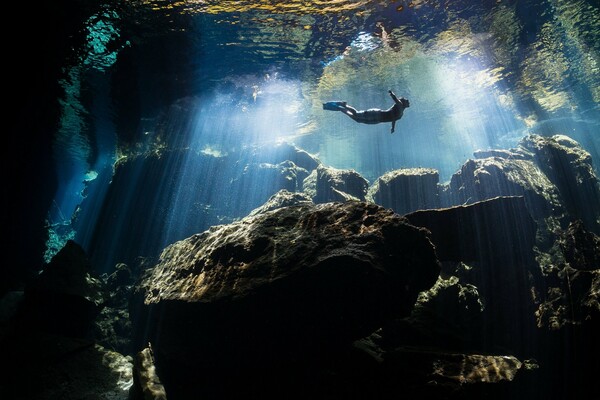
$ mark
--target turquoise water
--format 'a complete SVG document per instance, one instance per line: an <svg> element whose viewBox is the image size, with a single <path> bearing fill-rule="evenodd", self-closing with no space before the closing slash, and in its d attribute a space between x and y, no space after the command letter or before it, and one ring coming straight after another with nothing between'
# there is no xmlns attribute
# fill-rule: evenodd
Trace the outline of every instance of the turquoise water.
<svg viewBox="0 0 600 400"><path fill-rule="evenodd" d="M91 247L114 162L124 156L184 147L218 158L239 153L251 146L290 142L317 156L327 166L356 170L371 182L390 170L411 167L436 168L443 183L478 149L508 149L529 133L569 135L590 151L598 171L600 144L600 6L594 0L467 1L268 1L132 1L118 8L109 6L86 22L87 40L77 65L69 66L64 83L63 116L53 149L60 186L48 218L51 224L66 224L79 211L77 238ZM170 214L159 244L167 244L195 231L184 211L198 206L197 193L189 191L189 181L203 179L203 170L190 159L182 159L171 183L157 182L157 187L171 194L160 206ZM388 124L359 125L343 114L322 110L323 101L342 100L359 109L391 107L388 89L411 100L393 135ZM202 207L209 206L223 189L216 178L210 187L203 187ZM262 193L264 182L252 182L253 192ZM88 208L77 210L84 197ZM229 194L245 196L244 188Z"/></svg>

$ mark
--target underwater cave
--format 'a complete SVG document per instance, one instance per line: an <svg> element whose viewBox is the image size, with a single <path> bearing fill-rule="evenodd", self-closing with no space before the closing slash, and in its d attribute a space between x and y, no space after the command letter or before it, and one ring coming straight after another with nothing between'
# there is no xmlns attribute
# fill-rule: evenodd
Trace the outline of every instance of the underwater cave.
<svg viewBox="0 0 600 400"><path fill-rule="evenodd" d="M600 5L594 0L381 1L377 0L262 1L62 0L32 7L16 6L23 30L11 34L7 50L10 68L3 214L5 260L0 279L0 347L7 368L0 381L0 398L13 399L269 399L428 398L451 399L588 399L598 392L600 315Z"/></svg>

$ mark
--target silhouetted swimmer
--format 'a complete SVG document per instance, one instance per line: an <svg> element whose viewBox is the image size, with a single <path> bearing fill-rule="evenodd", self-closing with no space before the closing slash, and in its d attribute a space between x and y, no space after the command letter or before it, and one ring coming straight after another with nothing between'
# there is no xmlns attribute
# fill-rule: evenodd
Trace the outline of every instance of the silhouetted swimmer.
<svg viewBox="0 0 600 400"><path fill-rule="evenodd" d="M402 97L399 100L396 95L390 90L388 92L394 101L394 105L390 108L386 110L376 109L358 110L346 104L348 102L334 101L323 103L323 109L335 111L340 111L347 115L355 121L360 123L369 124L376 124L386 122L392 122L391 133L394 133L396 121L400 119L403 115L404 110L410 106L409 100Z"/></svg>

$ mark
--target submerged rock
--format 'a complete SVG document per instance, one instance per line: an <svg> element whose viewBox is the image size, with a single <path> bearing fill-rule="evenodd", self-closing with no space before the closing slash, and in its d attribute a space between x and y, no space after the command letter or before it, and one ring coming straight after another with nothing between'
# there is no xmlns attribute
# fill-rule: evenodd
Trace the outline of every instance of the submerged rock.
<svg viewBox="0 0 600 400"><path fill-rule="evenodd" d="M456 352L480 352L484 350L480 344L489 338L482 338L482 330L484 318L485 303L475 285L466 283L456 276L450 276L446 278L439 277L435 285L430 289L420 294L411 313L408 317L387 324L379 331L383 338L380 342L387 348L410 345L418 347L443 349Z"/></svg>
<svg viewBox="0 0 600 400"><path fill-rule="evenodd" d="M509 398L520 392L513 387L512 394L505 397L498 394L507 389L499 383L506 385L524 372L522 370L531 366L510 355L469 354L448 352L438 349L429 349L405 348L401 347L386 353L385 364L386 372L390 375L395 374L413 378L404 380L410 383L390 388L414 398L422 397L427 398L464 399L489 398L486 394L497 392L491 398Z"/></svg>
<svg viewBox="0 0 600 400"><path fill-rule="evenodd" d="M402 169L389 172L378 178L374 184L369 189L367 197L375 203L392 209L399 214L404 214L418 210L438 208L440 204L438 192L439 175L438 170L422 168L414 168L410 169Z"/></svg>
<svg viewBox="0 0 600 400"><path fill-rule="evenodd" d="M158 263L143 280L138 291L148 312L155 307L178 308L180 300L196 307L198 324L222 306L234 313L259 305L253 312L257 315L237 316L244 320L253 319L253 329L264 331L274 329L296 337L299 330L310 335L335 337L337 341L352 340L378 326L387 316L405 313L411 308L419 292L433 285L439 270L432 246L424 231L410 225L397 215L378 206L357 202L340 204L332 203L314 206L286 207L252 217L227 225L218 226L167 247L163 252ZM175 328L164 326L161 333Z"/></svg>
<svg viewBox="0 0 600 400"><path fill-rule="evenodd" d="M293 192L283 189L272 196L266 203L252 211L248 216L252 216L274 210L280 208L299 205L309 205L313 203L310 197L306 194L302 192Z"/></svg>
<svg viewBox="0 0 600 400"><path fill-rule="evenodd" d="M533 332L535 328L534 314L535 306L531 290L533 286L542 282L534 251L536 232L536 226L527 209L523 197L500 197L465 206L458 206L445 209L419 211L405 215L412 225L428 228L445 277L454 276L458 277L463 288L455 287L454 305L450 302L444 306L445 313L438 308L434 314L430 308L428 318L423 318L425 314L411 315L415 320L416 328L424 339L428 335L432 337L430 344L439 345L444 344L444 335L449 334L452 342L470 350L485 352L500 352L509 350L514 354L525 354L532 349L532 335L523 335L522 332ZM472 284L484 308L478 311L472 304L468 313L464 314L461 297L469 293L463 289ZM432 297L448 294L449 287ZM452 326L453 321L460 325Z"/></svg>
<svg viewBox="0 0 600 400"><path fill-rule="evenodd" d="M144 400L166 400L167 398L165 389L156 371L153 353L151 347L148 347L137 353L134 359L134 366L133 377L134 384L132 392Z"/></svg>
<svg viewBox="0 0 600 400"><path fill-rule="evenodd" d="M22 400L36 399L41 400L63 400L96 399L129 400L129 390L133 383L131 358L102 347L90 341L59 336L39 334L39 332L32 331L0 346L3 356L3 362L10 367L0 376L0 393L3 399Z"/></svg>
<svg viewBox="0 0 600 400"><path fill-rule="evenodd" d="M473 153L476 159L468 160L441 191L443 206L467 204L500 196L523 196L530 212L540 227L539 243L545 246L551 245L553 241L552 232L560 228L565 228L571 221L579 219L591 230L598 233L600 228L600 184L594 172L591 157L575 140L563 135L544 137L534 134L523 138L515 149L479 151Z"/></svg>
<svg viewBox="0 0 600 400"><path fill-rule="evenodd" d="M582 271L563 264L554 267L546 272L546 281L548 285L544 297L535 313L538 327L553 330L558 330L571 325L582 325L595 327L596 332L600 327L600 268L593 271Z"/></svg>
<svg viewBox="0 0 600 400"><path fill-rule="evenodd" d="M535 244L536 224L526 206L525 199L520 196L504 196L477 202L470 205L431 210L422 210L404 215L413 225L427 228L432 234L432 241L436 247L436 253L441 261L468 262L477 261L487 265L530 265L535 262L533 248Z"/></svg>
<svg viewBox="0 0 600 400"><path fill-rule="evenodd" d="M269 370L268 385L283 372L277 368L296 366L317 355L329 354L376 329L387 319L408 314L420 292L432 286L439 274L439 265L425 231L410 225L398 215L379 206L360 202L350 202L288 207L256 215L228 225L218 226L167 247L163 252L159 262L142 280L132 312L136 312L137 339L140 344L152 342L158 366L168 371L164 381L169 394L169 386L183 385L187 378L211 386L215 371L224 371L234 383L252 368L253 372Z"/></svg>
<svg viewBox="0 0 600 400"><path fill-rule="evenodd" d="M310 174L307 178L303 187L304 192L311 196L315 203L325 203L334 201L345 202L343 201L354 200L365 201L369 185L367 180L354 170L342 170L321 165Z"/></svg>
<svg viewBox="0 0 600 400"><path fill-rule="evenodd" d="M530 135L519 142L519 147L531 152L538 166L560 191L562 203L570 215L572 219L581 219L587 227L596 233L600 233L600 184L594 172L591 156L579 143L565 135L556 135L549 137L545 137L538 135Z"/></svg>
<svg viewBox="0 0 600 400"><path fill-rule="evenodd" d="M73 241L68 241L65 245L44 268L40 274L25 289L24 298L15 317L19 328L23 330L32 329L74 337L86 337L93 322L102 309L104 300L104 289L102 281L93 275L90 263L83 249Z"/></svg>
<svg viewBox="0 0 600 400"><path fill-rule="evenodd" d="M99 278L92 276L92 267L84 250L80 245L71 240L64 246L43 269L39 276L27 287L26 294L34 292L48 292L59 293L69 296L82 298L95 305L100 305L104 300L102 283Z"/></svg>
<svg viewBox="0 0 600 400"><path fill-rule="evenodd" d="M529 210L537 222L554 215L561 216L563 211L558 190L532 160L524 160L493 157L483 159L469 160L462 166L460 171L453 175L449 184L449 192L450 198L449 203L454 205L469 204L501 196L523 196Z"/></svg>
<svg viewBox="0 0 600 400"><path fill-rule="evenodd" d="M253 157L258 162L263 162L273 164L277 164L286 161L291 161L297 166L307 171L315 170L321 163L321 162L318 158L293 144L285 142L281 142L274 145L265 145L252 149Z"/></svg>
<svg viewBox="0 0 600 400"><path fill-rule="evenodd" d="M556 242L554 256L552 256L541 265L546 284L539 293L539 306L536 312L537 326L552 330L556 330L573 325L584 325L600 329L600 237L584 229L582 221L575 221L569 225L568 229L562 232Z"/></svg>
<svg viewBox="0 0 600 400"><path fill-rule="evenodd" d="M600 237L592 232L586 230L582 221L578 220L571 223L566 231L563 232L559 240L559 244L566 260L572 268L579 270L600 270Z"/></svg>

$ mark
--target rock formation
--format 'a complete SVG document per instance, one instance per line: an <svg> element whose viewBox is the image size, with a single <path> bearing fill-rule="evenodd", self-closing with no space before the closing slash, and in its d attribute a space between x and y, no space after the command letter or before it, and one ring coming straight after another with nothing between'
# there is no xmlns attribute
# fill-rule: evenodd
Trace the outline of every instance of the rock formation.
<svg viewBox="0 0 600 400"><path fill-rule="evenodd" d="M250 212L249 216L252 216L270 211L280 208L299 205L309 205L313 203L309 196L303 192L293 192L283 189L273 195L266 203Z"/></svg>
<svg viewBox="0 0 600 400"><path fill-rule="evenodd" d="M368 198L375 203L391 209L402 215L417 210L440 208L440 201L438 193L439 174L436 170L423 168L413 168L411 169L402 169L389 172L377 179L373 185L369 189Z"/></svg>
<svg viewBox="0 0 600 400"><path fill-rule="evenodd" d="M544 137L537 135L529 135L521 140L516 148L508 150L475 151L475 158L467 161L458 172L453 175L449 183L442 186L440 193L442 206L468 204L500 196L523 196L528 209L538 226L537 244L546 250L551 247L555 239L553 232L567 227L570 222L580 219L592 232L598 232L600 217L600 184L593 170L590 155L578 143L563 135Z"/></svg>
<svg viewBox="0 0 600 400"><path fill-rule="evenodd" d="M0 340L9 363L18 367L0 381L0 391L17 398L85 397L92 392L123 400L126 388L136 381L128 400L240 397L318 399L425 397L453 399L589 398L596 375L600 315L599 292L598 184L588 154L570 139L560 136L544 138L533 135L524 139L515 149L479 151L446 184L438 185L436 171L422 169L393 171L379 178L372 187L358 172L323 166L315 157L291 145L249 149L226 155L180 149L133 157L118 163L104 207L97 216L103 221L91 243L97 256L90 259L75 241L69 242L23 292L0 299ZM109 274L95 274L107 269L93 264L101 252L119 260ZM51 360L25 375L25 364L41 360ZM193 233L160 249L159 243L187 232ZM65 387L53 386L59 375L70 379ZM41 384L21 389L31 379Z"/></svg>
<svg viewBox="0 0 600 400"><path fill-rule="evenodd" d="M461 167L460 171L453 175L449 184L446 203L453 205L469 204L500 196L523 196L530 212L537 221L542 221L546 218L553 217L561 217L563 213L559 191L547 177L540 170L532 160L526 160L496 157L470 160Z"/></svg>
<svg viewBox="0 0 600 400"><path fill-rule="evenodd" d="M543 137L539 135L531 135L526 137L520 142L519 147L531 152L536 163L558 189L561 195L561 202L569 214L572 220L579 219L591 230L600 234L600 185L594 171L590 154L574 140L564 135L556 135L549 137Z"/></svg>
<svg viewBox="0 0 600 400"><path fill-rule="evenodd" d="M357 172L353 170L342 170L330 167L319 165L306 180L303 187L304 192L311 196L315 203L323 203L335 201L342 201L354 200L365 201L368 188L369 182Z"/></svg>
<svg viewBox="0 0 600 400"><path fill-rule="evenodd" d="M347 347L355 340L367 335L390 318L408 314L419 292L432 286L439 274L439 266L432 246L424 231L410 225L396 214L381 207L360 202L349 202L287 207L249 217L235 223L214 227L207 231L171 245L164 250L157 265L144 277L131 310L136 313L137 343L152 342L158 369L165 371L164 380L167 390L184 391L183 386L201 381L208 391L216 389L213 381L222 382L223 374L234 381L242 382L249 369L264 371L266 391L281 378L279 367L287 374L299 368L302 373L316 358L327 357Z"/></svg>
<svg viewBox="0 0 600 400"><path fill-rule="evenodd" d="M453 307L451 301L445 300L437 310L441 320L460 320L464 322L455 325L461 329L450 336L462 338L462 342L472 349L486 353L508 351L511 355L528 356L527 352L533 345L522 332L533 332L535 325L533 315L535 310L534 299L531 294L531 287L538 285L542 282L534 251L536 232L536 226L527 209L523 197L501 197L463 206L459 206L446 209L419 211L405 215L412 225L428 228L438 256L443 263L443 276L460 278L454 290L460 290L462 294L455 298L465 302L466 287L473 287L483 308L479 311L470 306L472 317L464 318L452 312L438 312L444 308ZM477 335L473 336L474 325L465 322L470 319L477 319ZM423 333L430 335L434 332L449 332L443 329ZM440 344L445 341L441 335L435 343ZM517 328L513 323L515 319L520 320Z"/></svg>
<svg viewBox="0 0 600 400"><path fill-rule="evenodd" d="M504 196L477 202L467 206L457 206L443 209L423 210L404 215L412 225L428 228L431 232L433 242L436 246L437 255L441 261L468 262L476 261L486 265L530 265L535 262L533 248L535 244L536 224L530 214L523 197L519 196Z"/></svg>
<svg viewBox="0 0 600 400"><path fill-rule="evenodd" d="M0 349L5 364L9 366L0 378L0 397L8 399L60 399L107 398L118 400L128 400L132 379L132 366L131 359L116 351L101 345L102 338L94 337L94 326L105 317L101 314L106 308L106 283L93 274L87 255L77 243L69 241L36 278L25 289L24 294L6 330L0 330ZM128 325L128 314L124 314L121 322Z"/></svg>

